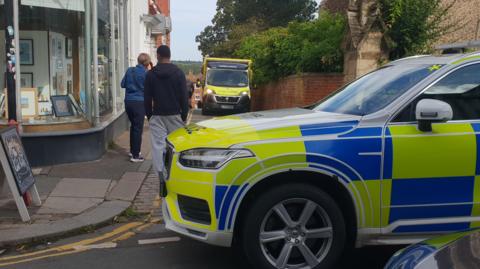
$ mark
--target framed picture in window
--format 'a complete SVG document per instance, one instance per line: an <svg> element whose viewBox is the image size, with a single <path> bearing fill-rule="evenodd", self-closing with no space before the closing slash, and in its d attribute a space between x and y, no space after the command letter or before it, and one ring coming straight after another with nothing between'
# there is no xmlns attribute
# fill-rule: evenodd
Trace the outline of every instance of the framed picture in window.
<svg viewBox="0 0 480 269"><path fill-rule="evenodd" d="M74 109L71 102L70 97L67 95L57 95L55 96L50 96L51 100L53 111L56 117L61 117L74 116Z"/></svg>
<svg viewBox="0 0 480 269"><path fill-rule="evenodd" d="M38 112L38 102L37 89L33 88L22 88L21 91L20 104L21 102L21 109L22 117L33 117L37 116Z"/></svg>
<svg viewBox="0 0 480 269"><path fill-rule="evenodd" d="M21 89L22 88L33 88L33 73L26 73L22 72L20 78Z"/></svg>
<svg viewBox="0 0 480 269"><path fill-rule="evenodd" d="M72 58L73 52L73 40L70 38L66 38L65 42L66 54L66 58Z"/></svg>
<svg viewBox="0 0 480 269"><path fill-rule="evenodd" d="M20 39L20 45L19 43L20 53L20 64L23 65L34 65L34 44L33 39Z"/></svg>

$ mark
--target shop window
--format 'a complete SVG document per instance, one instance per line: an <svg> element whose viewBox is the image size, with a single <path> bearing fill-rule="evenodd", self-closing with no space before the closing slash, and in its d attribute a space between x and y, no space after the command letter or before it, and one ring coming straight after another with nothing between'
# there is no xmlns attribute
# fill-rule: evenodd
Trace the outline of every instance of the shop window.
<svg viewBox="0 0 480 269"><path fill-rule="evenodd" d="M20 106L23 124L46 124L67 122L71 123L78 122L83 123L87 121L86 113L91 110L86 96L89 89L85 80L86 65L85 50L85 4L83 0L41 1L35 0L23 0L19 6L20 44L20 62L21 74L17 74L17 78L21 81L20 93L21 97ZM53 104L52 100L61 95L63 102Z"/></svg>
<svg viewBox="0 0 480 269"><path fill-rule="evenodd" d="M114 29L110 23L110 11L109 0L97 0L98 28L98 79L99 83L98 87L99 99L99 106L100 116L104 117L112 113L113 109L112 83L111 79L112 69L112 57L110 49L111 35L111 31Z"/></svg>
<svg viewBox="0 0 480 269"><path fill-rule="evenodd" d="M4 11L5 11L3 3L0 3L0 42L0 56L0 60L2 64L2 70L0 70L0 85L4 86L1 88L2 90L0 93L0 120L6 122L6 116L7 118L6 109L7 98L6 95L6 88L5 73L6 69L5 67L6 59L4 43L5 37L5 27L4 20L5 22Z"/></svg>

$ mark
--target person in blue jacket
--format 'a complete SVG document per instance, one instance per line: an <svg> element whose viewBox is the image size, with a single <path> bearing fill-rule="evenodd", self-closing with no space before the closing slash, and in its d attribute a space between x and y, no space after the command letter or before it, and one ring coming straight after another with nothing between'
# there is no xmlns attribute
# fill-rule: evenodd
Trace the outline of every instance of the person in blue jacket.
<svg viewBox="0 0 480 269"><path fill-rule="evenodd" d="M130 131L130 162L143 162L144 160L140 152L141 151L142 137L145 116L144 97L144 84L148 68L151 64L151 59L149 55L145 53L141 53L138 57L137 62L139 63L134 67L130 67L126 72L121 82L121 87L126 89L125 100L125 109L131 124Z"/></svg>

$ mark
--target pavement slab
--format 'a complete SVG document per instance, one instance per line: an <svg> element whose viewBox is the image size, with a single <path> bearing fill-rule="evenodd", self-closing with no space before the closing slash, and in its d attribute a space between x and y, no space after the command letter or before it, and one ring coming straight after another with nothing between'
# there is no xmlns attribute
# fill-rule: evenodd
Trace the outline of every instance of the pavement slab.
<svg viewBox="0 0 480 269"><path fill-rule="evenodd" d="M131 163L127 153L124 149L119 150L115 149L116 150L110 150L103 156L101 160L82 163L58 165L52 168L49 175L52 176L64 178L73 178L81 176L81 177L95 179L104 179L106 178L116 180L120 179L126 171L137 171L141 164L137 163Z"/></svg>
<svg viewBox="0 0 480 269"><path fill-rule="evenodd" d="M95 198L82 198L60 197L49 197L42 206L37 212L37 214L80 214L88 209L98 205L103 202L103 199Z"/></svg>
<svg viewBox="0 0 480 269"><path fill-rule="evenodd" d="M38 175L40 176L35 176L36 187L37 187L39 194L43 197L47 197L62 179L57 177L51 177L43 175Z"/></svg>
<svg viewBox="0 0 480 269"><path fill-rule="evenodd" d="M111 200L134 201L135 197L143 183L147 173L137 172L128 172L124 174L120 180L115 186L111 192L107 195L107 200Z"/></svg>
<svg viewBox="0 0 480 269"><path fill-rule="evenodd" d="M107 192L110 185L111 180L103 179L104 180L96 179L67 178L61 180L57 185L53 191L51 192L50 197L62 197L85 198L104 198Z"/></svg>

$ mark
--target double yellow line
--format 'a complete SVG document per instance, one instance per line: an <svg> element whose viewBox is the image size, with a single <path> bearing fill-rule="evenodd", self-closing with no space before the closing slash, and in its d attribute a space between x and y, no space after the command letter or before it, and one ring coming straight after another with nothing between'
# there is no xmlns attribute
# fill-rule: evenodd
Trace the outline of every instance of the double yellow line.
<svg viewBox="0 0 480 269"><path fill-rule="evenodd" d="M120 226L112 231L99 236L60 246L49 249L28 253L19 255L0 258L0 267L6 266L39 260L51 257L55 257L73 254L83 252L90 249L84 247L94 244L95 243L107 240L114 243L128 239L136 234L134 231L139 232L149 227L155 223L153 222L146 223L144 222L133 222Z"/></svg>

